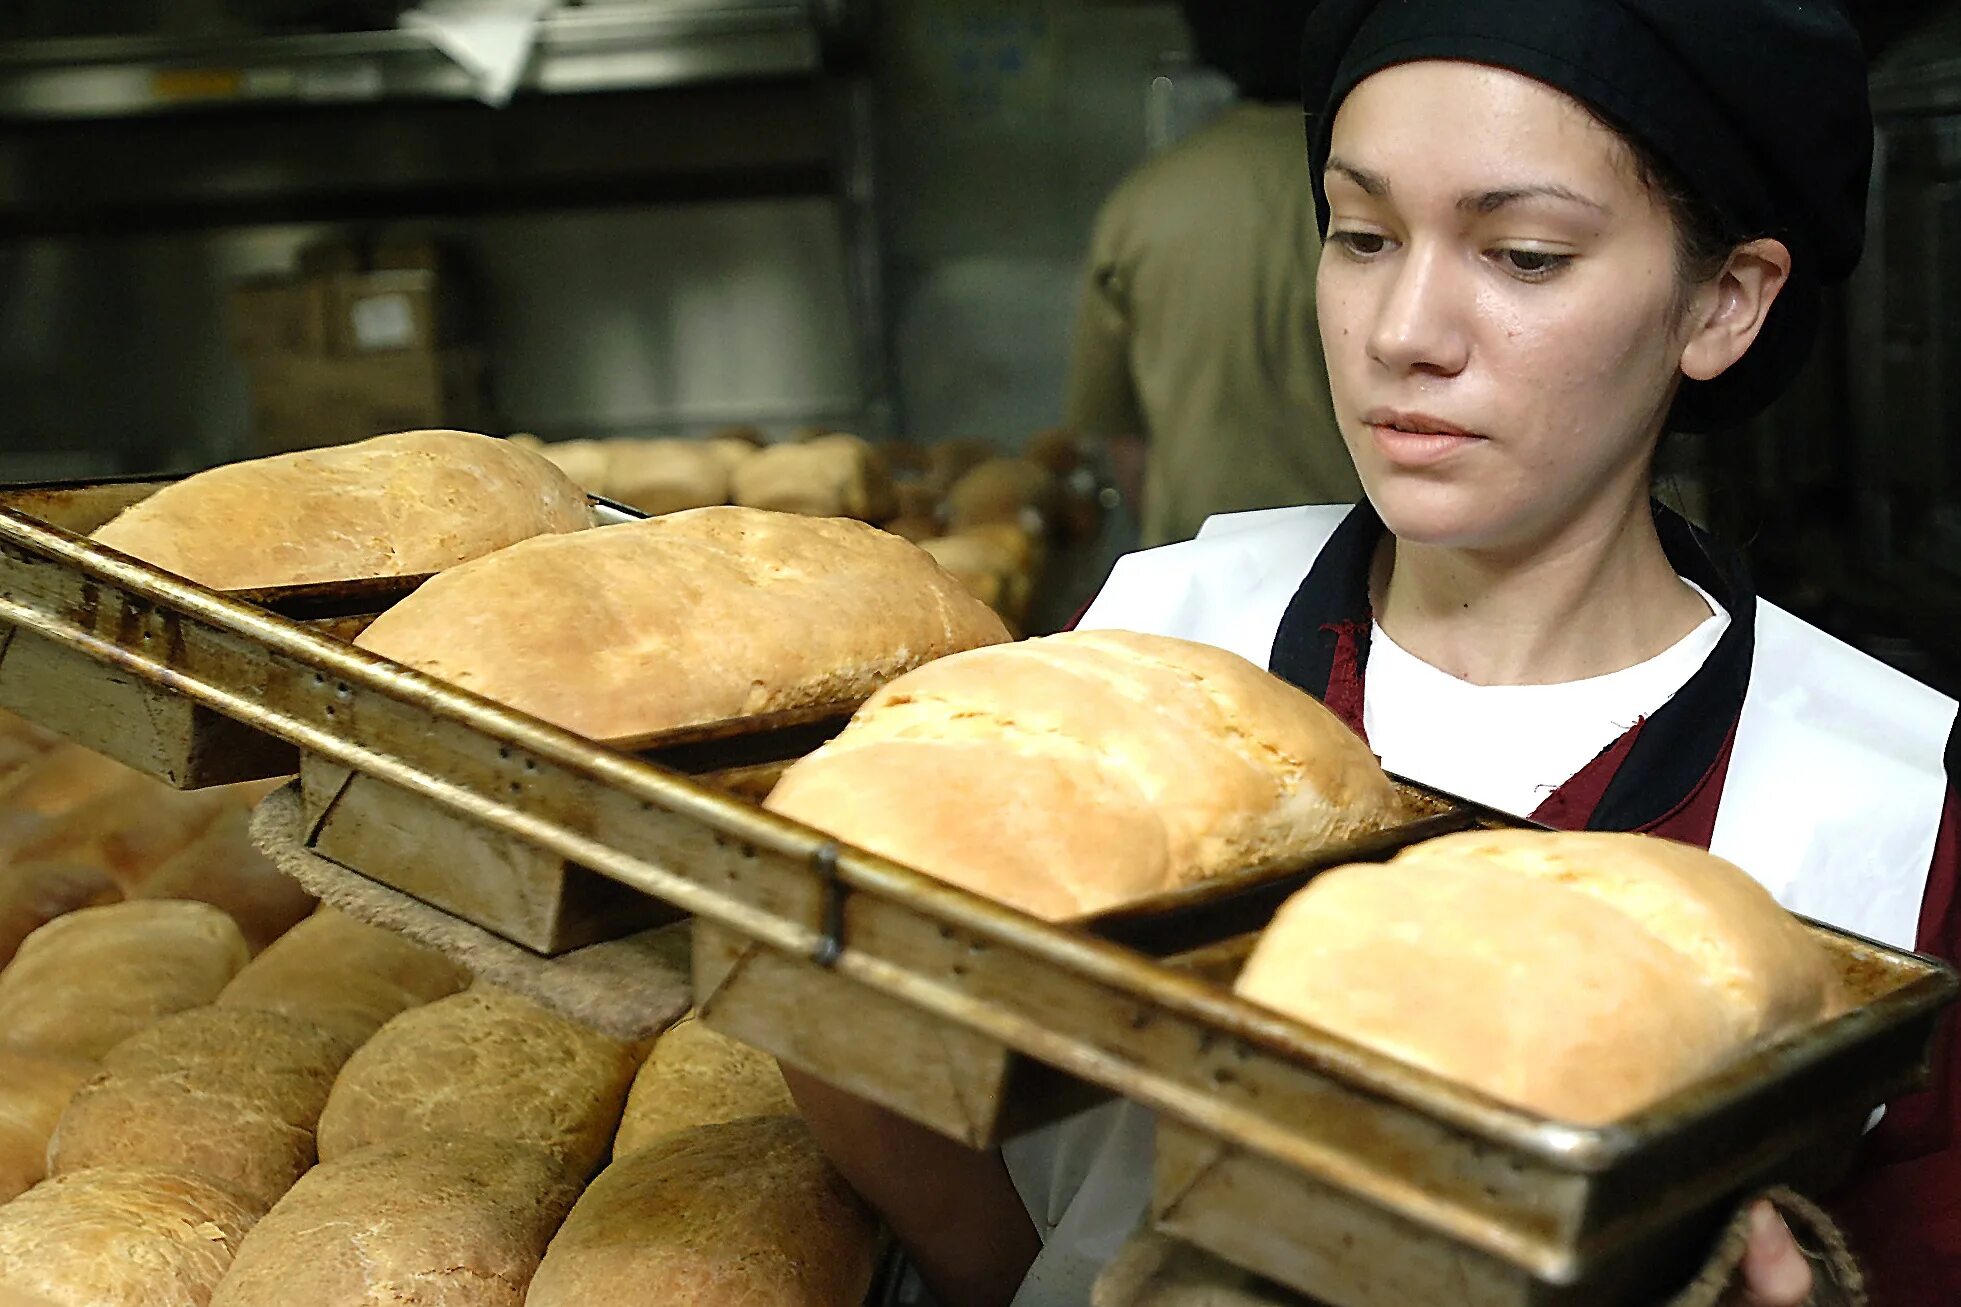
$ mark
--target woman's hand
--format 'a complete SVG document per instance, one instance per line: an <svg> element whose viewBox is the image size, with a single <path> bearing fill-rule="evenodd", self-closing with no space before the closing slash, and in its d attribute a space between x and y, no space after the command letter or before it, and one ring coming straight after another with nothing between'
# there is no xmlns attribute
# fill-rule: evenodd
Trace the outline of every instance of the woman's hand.
<svg viewBox="0 0 1961 1307"><path fill-rule="evenodd" d="M1784 1221L1768 1201L1758 1201L1752 1209L1748 1245L1739 1271L1740 1286L1728 1300L1732 1307L1801 1307L1809 1300L1814 1285L1810 1265Z"/></svg>

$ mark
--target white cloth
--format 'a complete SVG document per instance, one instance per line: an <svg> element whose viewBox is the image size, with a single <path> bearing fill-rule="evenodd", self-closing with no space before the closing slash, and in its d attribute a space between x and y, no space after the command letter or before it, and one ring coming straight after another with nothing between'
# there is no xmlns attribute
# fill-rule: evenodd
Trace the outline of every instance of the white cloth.
<svg viewBox="0 0 1961 1307"><path fill-rule="evenodd" d="M1792 910L1898 946L1911 946L1947 790L1944 754L1957 703L1759 600L1751 678L1736 732L1711 849L1748 870ZM1266 665L1281 617L1347 508L1315 506L1236 515L1208 522L1195 540L1125 557L1079 624L1082 629L1129 629L1201 640ZM1013 1180L1046 1242L1012 1307L1085 1307L1097 1271L1146 1215L1152 1179L1151 1113L1119 1102L1012 1141L1003 1150Z"/></svg>
<svg viewBox="0 0 1961 1307"><path fill-rule="evenodd" d="M545 14L559 6L561 0L428 0L400 16L400 27L421 34L464 69L472 78L479 99L498 108L508 103L524 73L536 40L538 25Z"/></svg>
<svg viewBox="0 0 1961 1307"><path fill-rule="evenodd" d="M1519 817L1529 817L1542 802L1635 724L1662 706L1698 671L1729 625L1729 615L1713 597L1684 579L1707 602L1711 615L1669 648L1641 663L1607 674L1564 683L1527 685L1478 685L1460 679L1408 653L1376 625L1372 633L1364 679L1364 727L1370 744L1388 771Z"/></svg>

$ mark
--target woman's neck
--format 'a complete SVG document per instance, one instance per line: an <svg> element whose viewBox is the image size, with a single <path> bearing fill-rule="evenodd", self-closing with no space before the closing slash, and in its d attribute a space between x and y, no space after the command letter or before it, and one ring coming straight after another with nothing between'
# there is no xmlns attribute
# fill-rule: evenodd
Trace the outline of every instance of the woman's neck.
<svg viewBox="0 0 1961 1307"><path fill-rule="evenodd" d="M1646 498L1619 511L1570 525L1550 540L1521 551L1472 551L1386 539L1377 560L1373 591L1378 622L1395 643L1426 663L1477 685L1557 684L1610 673L1644 662L1672 646L1709 616L1709 606L1678 577L1660 542Z"/></svg>

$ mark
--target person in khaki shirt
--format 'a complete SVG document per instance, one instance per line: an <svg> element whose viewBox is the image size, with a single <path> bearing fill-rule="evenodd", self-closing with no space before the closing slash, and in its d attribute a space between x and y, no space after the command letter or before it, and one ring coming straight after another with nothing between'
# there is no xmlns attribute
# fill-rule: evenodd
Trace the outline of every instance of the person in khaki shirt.
<svg viewBox="0 0 1961 1307"><path fill-rule="evenodd" d="M1330 400L1313 299L1320 244L1307 167L1296 69L1307 0L1184 0L1198 57L1235 80L1243 100L1127 178L1107 201L1095 226L1073 346L1064 424L1084 435L1109 439L1126 490L1135 495L1136 442L1142 442L1142 536L1146 547L1191 538L1208 515L1267 507L1356 501L1361 487L1338 432Z"/></svg>

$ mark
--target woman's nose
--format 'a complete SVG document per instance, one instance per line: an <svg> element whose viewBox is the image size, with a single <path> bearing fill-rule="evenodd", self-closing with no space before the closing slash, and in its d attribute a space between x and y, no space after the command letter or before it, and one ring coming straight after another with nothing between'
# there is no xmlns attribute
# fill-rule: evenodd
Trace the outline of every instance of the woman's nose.
<svg viewBox="0 0 1961 1307"><path fill-rule="evenodd" d="M1444 252L1411 247L1391 270L1369 339L1369 353L1376 362L1397 373L1424 372L1442 376L1455 375L1468 363L1469 341L1463 326L1460 298L1471 293L1470 287L1459 285Z"/></svg>

